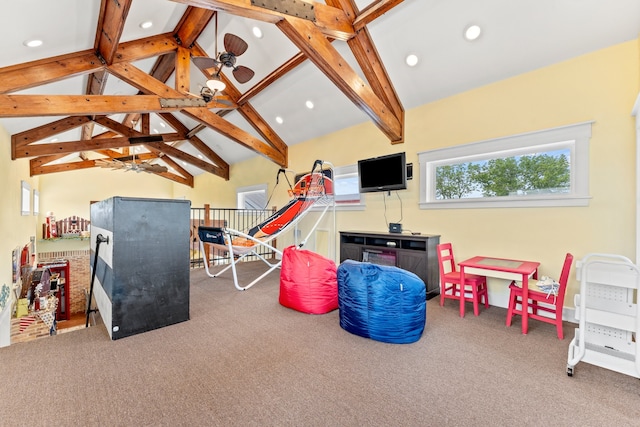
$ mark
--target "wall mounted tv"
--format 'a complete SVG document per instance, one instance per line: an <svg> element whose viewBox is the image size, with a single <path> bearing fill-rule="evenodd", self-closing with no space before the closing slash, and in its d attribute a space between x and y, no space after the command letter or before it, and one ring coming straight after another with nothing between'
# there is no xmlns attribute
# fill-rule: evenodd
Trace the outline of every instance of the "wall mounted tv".
<svg viewBox="0 0 640 427"><path fill-rule="evenodd" d="M368 192L389 191L406 189L407 184L406 165L406 161L405 152L399 153L361 160L358 161L359 189L361 193Z"/></svg>

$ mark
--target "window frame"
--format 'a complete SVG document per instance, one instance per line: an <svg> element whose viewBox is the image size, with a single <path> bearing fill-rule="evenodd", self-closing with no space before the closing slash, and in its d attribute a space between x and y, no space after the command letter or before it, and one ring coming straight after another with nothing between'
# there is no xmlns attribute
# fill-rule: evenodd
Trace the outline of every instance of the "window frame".
<svg viewBox="0 0 640 427"><path fill-rule="evenodd" d="M364 210L366 207L363 194L358 191L357 193L357 199L341 200L339 196L335 196L335 205L337 210ZM357 163L348 165L336 167L333 168L334 192L337 185L337 181L342 177L355 175L356 179L359 179L358 174Z"/></svg>
<svg viewBox="0 0 640 427"><path fill-rule="evenodd" d="M31 211L31 188L30 184L23 180L22 179L20 188L21 194L21 203L20 207L21 211L21 216L30 216L32 212Z"/></svg>
<svg viewBox="0 0 640 427"><path fill-rule="evenodd" d="M590 197L589 192L589 146L593 121L589 121L570 125L519 134L450 147L426 151L418 153L420 168L420 209L478 208L549 207L588 206ZM570 148L571 178L571 189L569 193L489 197L439 200L435 199L436 189L435 173L437 166L447 164L470 162L494 154L494 158L515 156L535 150L549 151L560 147Z"/></svg>
<svg viewBox="0 0 640 427"><path fill-rule="evenodd" d="M244 203L244 195L247 193L262 191L265 197L265 203L269 202L268 201L268 184L258 184L254 185L241 187L236 188L236 203L237 209L242 210L246 210ZM243 202L241 207L241 197ZM262 209L267 209L267 207L263 207Z"/></svg>

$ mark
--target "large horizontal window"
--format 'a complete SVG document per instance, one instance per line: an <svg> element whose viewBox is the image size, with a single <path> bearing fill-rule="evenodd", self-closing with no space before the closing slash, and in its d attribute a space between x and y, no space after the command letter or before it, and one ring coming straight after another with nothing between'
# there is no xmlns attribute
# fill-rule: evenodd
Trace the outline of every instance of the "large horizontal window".
<svg viewBox="0 0 640 427"><path fill-rule="evenodd" d="M589 197L588 189L589 165L589 142L591 134L591 122L584 123L478 142L419 153L419 162L421 167L420 196L420 208L425 209L507 207L576 206L587 206Z"/></svg>

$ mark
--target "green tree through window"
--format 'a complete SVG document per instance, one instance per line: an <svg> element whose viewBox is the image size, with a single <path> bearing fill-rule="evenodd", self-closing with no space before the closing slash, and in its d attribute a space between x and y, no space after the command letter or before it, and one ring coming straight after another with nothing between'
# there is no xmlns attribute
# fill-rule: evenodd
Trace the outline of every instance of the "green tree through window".
<svg viewBox="0 0 640 427"><path fill-rule="evenodd" d="M570 192L570 165L569 156L570 150L565 149L545 153L492 159L481 161L469 162L438 166L436 170L436 198L440 200L485 197L523 196L535 194Z"/></svg>

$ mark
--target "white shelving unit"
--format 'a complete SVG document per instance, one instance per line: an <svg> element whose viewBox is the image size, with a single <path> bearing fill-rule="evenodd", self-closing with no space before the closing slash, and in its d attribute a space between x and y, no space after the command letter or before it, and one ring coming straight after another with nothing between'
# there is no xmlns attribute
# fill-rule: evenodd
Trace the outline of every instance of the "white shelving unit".
<svg viewBox="0 0 640 427"><path fill-rule="evenodd" d="M637 297L640 286L640 269L626 257L618 255L593 253L586 256L581 262L577 270L578 279L581 283L580 292L574 297L576 318L579 322L579 327L575 329L575 336L570 343L568 353L567 374L572 377L576 364L581 361L638 378L640 378L640 364L637 334L640 329L640 314Z"/></svg>

